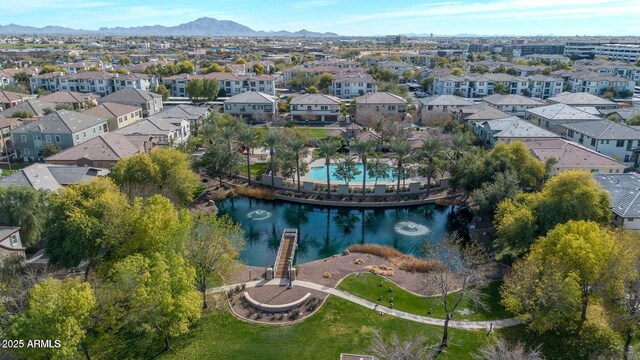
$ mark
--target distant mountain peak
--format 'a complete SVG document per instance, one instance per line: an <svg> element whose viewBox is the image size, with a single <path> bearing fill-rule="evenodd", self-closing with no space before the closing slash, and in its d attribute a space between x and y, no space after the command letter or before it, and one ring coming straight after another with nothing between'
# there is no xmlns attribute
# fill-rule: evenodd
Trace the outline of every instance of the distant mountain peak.
<svg viewBox="0 0 640 360"><path fill-rule="evenodd" d="M160 25L129 27L115 27L111 28L103 27L96 31L74 29L57 26L34 27L17 25L12 23L4 26L0 24L0 34L9 34L13 35L32 34L83 35L118 35L125 36L129 35L142 36L240 36L253 37L266 36L289 37L297 36L314 37L338 37L338 34L327 32L324 33L312 32L305 29L295 32L283 31L256 31L246 26L230 20L220 20L210 17L202 17L195 20L175 26L164 26Z"/></svg>

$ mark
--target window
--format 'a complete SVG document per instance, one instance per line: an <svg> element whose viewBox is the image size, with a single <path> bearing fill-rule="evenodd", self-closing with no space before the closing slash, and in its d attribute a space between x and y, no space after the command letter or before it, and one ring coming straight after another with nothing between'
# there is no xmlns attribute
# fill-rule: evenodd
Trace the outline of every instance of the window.
<svg viewBox="0 0 640 360"><path fill-rule="evenodd" d="M21 135L21 141L24 143L28 142L27 141L27 136L25 135Z"/></svg>
<svg viewBox="0 0 640 360"><path fill-rule="evenodd" d="M630 155L625 155L624 162L629 162L630 158Z"/></svg>
<svg viewBox="0 0 640 360"><path fill-rule="evenodd" d="M83 131L83 138L86 138L87 136L87 135L86 131Z"/></svg>
<svg viewBox="0 0 640 360"><path fill-rule="evenodd" d="M93 133L95 136L96 132L97 132L96 127L93 127Z"/></svg>
<svg viewBox="0 0 640 360"><path fill-rule="evenodd" d="M567 132L568 137L574 137L574 131L572 130L568 130L568 134Z"/></svg>
<svg viewBox="0 0 640 360"><path fill-rule="evenodd" d="M57 143L61 143L61 139L59 135L55 135L55 142Z"/></svg>
<svg viewBox="0 0 640 360"><path fill-rule="evenodd" d="M80 138L79 132L78 134L75 134L76 141L77 140L81 139Z"/></svg>
<svg viewBox="0 0 640 360"><path fill-rule="evenodd" d="M45 135L45 142L47 143L51 143L51 136L49 135Z"/></svg>
<svg viewBox="0 0 640 360"><path fill-rule="evenodd" d="M394 105L390 105L388 108L389 111L394 111L396 110L396 106Z"/></svg>
<svg viewBox="0 0 640 360"><path fill-rule="evenodd" d="M596 139L592 138L591 141L591 145L594 146L596 145Z"/></svg>
<svg viewBox="0 0 640 360"><path fill-rule="evenodd" d="M616 147L624 147L624 140L617 140L616 143Z"/></svg>
<svg viewBox="0 0 640 360"><path fill-rule="evenodd" d="M10 245L13 247L17 245L18 243L17 235L15 233L10 236Z"/></svg>

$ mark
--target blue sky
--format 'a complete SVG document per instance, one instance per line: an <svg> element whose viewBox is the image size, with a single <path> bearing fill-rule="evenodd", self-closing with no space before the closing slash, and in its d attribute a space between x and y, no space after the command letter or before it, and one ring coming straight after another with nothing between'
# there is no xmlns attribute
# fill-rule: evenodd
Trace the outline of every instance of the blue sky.
<svg viewBox="0 0 640 360"><path fill-rule="evenodd" d="M0 26L11 23L34 26L57 25L76 28L95 29L102 27L154 25L158 24L172 26L205 16L234 21L258 30L283 30L296 31L304 28L313 31L330 31L345 35L379 35L405 33L450 34L471 33L485 35L640 35L640 0L456 0L452 1L368 0L224 0L179 1L151 0L24 0L18 3L14 0L0 0Z"/></svg>

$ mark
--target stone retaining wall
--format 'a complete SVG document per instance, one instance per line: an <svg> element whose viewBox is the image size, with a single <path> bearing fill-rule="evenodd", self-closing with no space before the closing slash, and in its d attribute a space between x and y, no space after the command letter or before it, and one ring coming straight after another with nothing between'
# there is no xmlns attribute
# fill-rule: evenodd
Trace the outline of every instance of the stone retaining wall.
<svg viewBox="0 0 640 360"><path fill-rule="evenodd" d="M308 300L312 293L308 293L300 299L293 302L287 304L277 305L264 304L259 302L255 300L250 296L248 292L244 292L243 295L245 299L249 302L251 306L262 311L273 313L287 312L300 306Z"/></svg>

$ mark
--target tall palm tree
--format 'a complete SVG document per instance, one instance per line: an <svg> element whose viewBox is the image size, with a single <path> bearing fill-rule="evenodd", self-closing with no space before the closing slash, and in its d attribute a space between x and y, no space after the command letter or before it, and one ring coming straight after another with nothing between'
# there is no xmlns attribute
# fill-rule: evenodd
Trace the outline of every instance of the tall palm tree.
<svg viewBox="0 0 640 360"><path fill-rule="evenodd" d="M297 189L300 193L300 158L306 154L306 138L299 136L295 136L287 141L286 146L289 151L293 154L295 158L296 167L297 185Z"/></svg>
<svg viewBox="0 0 640 360"><path fill-rule="evenodd" d="M471 141L467 133L462 132L458 132L453 135L451 142L451 148L453 156L456 162L458 161L470 146Z"/></svg>
<svg viewBox="0 0 640 360"><path fill-rule="evenodd" d="M396 193L399 197L400 181L403 176L405 172L404 168L409 160L411 155L412 150L411 145L408 141L404 140L391 140L390 147L396 160L396 170L397 180Z"/></svg>
<svg viewBox="0 0 640 360"><path fill-rule="evenodd" d="M368 139L360 140L356 139L350 146L351 149L354 150L361 159L363 164L363 173L362 194L363 198L366 194L366 185L367 165L367 161L369 157L375 154L376 141L372 139Z"/></svg>
<svg viewBox="0 0 640 360"><path fill-rule="evenodd" d="M219 133L221 140L225 142L228 148L229 152L232 152L234 150L232 148L235 141L238 134L238 132L236 128L231 126L224 126Z"/></svg>
<svg viewBox="0 0 640 360"><path fill-rule="evenodd" d="M265 135L264 140L264 146L269 149L270 157L271 187L275 188L274 178L276 173L275 167L274 167L277 148L281 145L282 141L282 131L273 129L268 129Z"/></svg>
<svg viewBox="0 0 640 360"><path fill-rule="evenodd" d="M419 156L427 161L427 194L429 193L431 181L432 175L433 177L434 160L439 158L443 156L445 148L441 140L437 138L433 137L429 137L424 139L422 144L419 150Z"/></svg>
<svg viewBox="0 0 640 360"><path fill-rule="evenodd" d="M318 142L318 148L321 154L325 159L325 164L327 176L327 195L329 198L331 189L330 182L330 166L332 157L336 154L341 147L341 144L331 139L323 139Z"/></svg>
<svg viewBox="0 0 640 360"><path fill-rule="evenodd" d="M239 130L238 137L238 142L244 147L246 152L247 166L247 178L249 184L250 182L250 161L251 149L259 144L259 133L254 127L248 126Z"/></svg>

